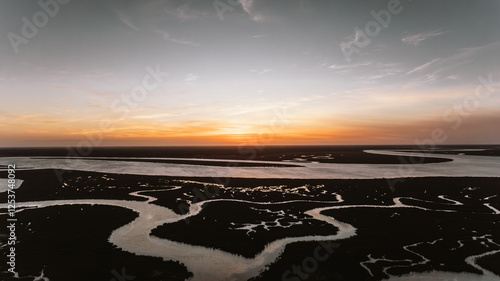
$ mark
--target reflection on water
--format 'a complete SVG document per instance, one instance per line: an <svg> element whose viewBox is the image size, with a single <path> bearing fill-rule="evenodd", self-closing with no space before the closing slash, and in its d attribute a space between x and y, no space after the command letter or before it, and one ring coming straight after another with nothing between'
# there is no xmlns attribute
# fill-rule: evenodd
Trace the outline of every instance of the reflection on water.
<svg viewBox="0 0 500 281"><path fill-rule="evenodd" d="M0 192L5 192L9 189L8 178L0 178ZM18 188L22 185L23 181L22 179L15 179L15 183L13 189L17 189Z"/></svg>
<svg viewBox="0 0 500 281"><path fill-rule="evenodd" d="M212 177L267 178L312 179L360 179L383 178L418 177L443 176L452 177L468 176L473 177L499 177L500 165L500 157L458 155L442 155L438 157L454 159L450 162L419 164L352 164L314 163L302 162L303 167L229 167L150 163L144 162L71 159L35 159L28 157L10 157L0 158L0 164L21 163L25 166L31 166L37 169L44 169L49 168L100 172L107 173L153 175L197 177ZM419 157L425 156L427 154L389 151L375 151L371 150L365 152L388 155ZM181 159L179 158L157 158L161 159ZM279 162L264 161L268 163L283 163Z"/></svg>

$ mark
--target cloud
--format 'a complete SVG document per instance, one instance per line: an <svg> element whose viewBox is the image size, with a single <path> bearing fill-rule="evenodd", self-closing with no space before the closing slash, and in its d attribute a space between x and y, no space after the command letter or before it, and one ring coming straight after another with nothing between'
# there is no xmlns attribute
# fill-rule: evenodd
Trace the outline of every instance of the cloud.
<svg viewBox="0 0 500 281"><path fill-rule="evenodd" d="M323 5L318 5L316 1L296 0L238 0L244 12L250 16L251 20L256 22L279 21L286 18L294 18L295 15L314 15L315 12L320 11L323 7ZM233 1L225 1L229 3Z"/></svg>
<svg viewBox="0 0 500 281"><path fill-rule="evenodd" d="M204 18L208 16L208 12L206 11L198 10L191 6L186 3L180 6L175 8L169 7L164 9L165 13L170 16L173 16L177 18L182 21Z"/></svg>
<svg viewBox="0 0 500 281"><path fill-rule="evenodd" d="M250 16L251 14L251 10L253 5L255 1L256 0L239 0L240 3L245 12L247 12Z"/></svg>
<svg viewBox="0 0 500 281"><path fill-rule="evenodd" d="M260 21L264 21L265 19L265 17L261 14L255 13L254 8L254 3L257 1L253 0L239 0L240 3L243 9L247 14L251 16L252 20L259 22Z"/></svg>
<svg viewBox="0 0 500 281"><path fill-rule="evenodd" d="M186 82L191 82L196 80L200 77L199 76L192 74L188 74L184 80Z"/></svg>
<svg viewBox="0 0 500 281"><path fill-rule="evenodd" d="M430 31L419 33L420 34L410 35L406 36L401 39L402 41L403 42L409 45L420 46L421 42L430 38L434 37L448 33L448 31L436 30L432 30L434 31Z"/></svg>
<svg viewBox="0 0 500 281"><path fill-rule="evenodd" d="M174 38L168 33L164 31L160 30L156 30L155 32L160 34L163 38L164 39L175 43L188 45L195 46L199 46L199 44L195 42L180 38Z"/></svg>
<svg viewBox="0 0 500 281"><path fill-rule="evenodd" d="M135 25L132 21L128 15L118 10L114 10L115 13L118 17L120 21L129 27L135 30L139 31L141 29Z"/></svg>
<svg viewBox="0 0 500 281"><path fill-rule="evenodd" d="M436 58L432 60L431 61L424 64L416 67L408 72L406 73L409 74L426 69L427 68L433 64L441 61L443 59L439 58Z"/></svg>
<svg viewBox="0 0 500 281"><path fill-rule="evenodd" d="M142 115L138 115L132 116L129 118L136 119L144 119L142 120L149 119L159 119L171 117L188 115L191 113L185 112L169 112L167 113L150 114Z"/></svg>
<svg viewBox="0 0 500 281"><path fill-rule="evenodd" d="M464 60L468 58L470 59L471 57L476 56L482 53L494 52L498 52L500 48L500 41L494 41L496 42L486 44L486 45L474 47L464 48L460 49L459 52L446 58L445 60L447 61L458 60Z"/></svg>
<svg viewBox="0 0 500 281"><path fill-rule="evenodd" d="M414 79L405 85L404 88L408 88L425 85L430 83L434 83L438 81L448 81L458 80L458 74L462 77L459 81L464 82L464 79L475 79L476 74L473 74L469 71L474 67L466 67L463 65L474 64L480 64L486 71L487 61L491 61L491 58L486 55L496 53L500 48L500 42L496 41L485 45L460 49L454 53L446 57L433 59L428 62L413 68L409 70L406 74L420 74L421 76Z"/></svg>
<svg viewBox="0 0 500 281"><path fill-rule="evenodd" d="M403 89L407 89L415 87L423 86L434 82L439 80L440 76L437 74L441 71L439 70L437 70L432 73L426 74L416 79L415 79L408 83L403 86Z"/></svg>
<svg viewBox="0 0 500 281"><path fill-rule="evenodd" d="M231 116L242 115L250 113L252 113L260 111L271 110L280 106L273 104L260 104L260 105L240 106L234 107L231 112L227 113L226 116Z"/></svg>
<svg viewBox="0 0 500 281"><path fill-rule="evenodd" d="M357 79L360 81L371 83L377 80L396 75L405 71L400 67L398 63L384 63L378 62L366 61L361 63L342 65L330 65L328 68L333 70L334 73L339 74L350 74L356 75Z"/></svg>
<svg viewBox="0 0 500 281"><path fill-rule="evenodd" d="M358 29L356 29L355 32L355 34L344 38L345 41L341 42L340 46L342 50L350 49L353 44L355 44L355 42L358 42L362 35L362 30Z"/></svg>
<svg viewBox="0 0 500 281"><path fill-rule="evenodd" d="M103 102L109 102L115 99L119 92L107 91L102 91L86 89L82 89L61 85L53 85L52 88L60 90L62 90L66 93L72 92L85 94L87 98L97 100Z"/></svg>
<svg viewBox="0 0 500 281"><path fill-rule="evenodd" d="M258 71L258 75L261 75L269 72L273 72L273 69L265 69L263 70L259 72Z"/></svg>
<svg viewBox="0 0 500 281"><path fill-rule="evenodd" d="M369 61L364 61L366 62L355 63L357 64L337 65L335 64L328 66L328 68L333 70L336 74L341 74L350 73L359 68L363 69L370 66L374 64L373 62Z"/></svg>
<svg viewBox="0 0 500 281"><path fill-rule="evenodd" d="M164 0L149 0L147 1L133 1L132 9L152 26L165 21L180 22L203 19L211 17L217 17L211 1L202 1L198 0L190 1ZM119 1L123 3L128 1Z"/></svg>
<svg viewBox="0 0 500 281"><path fill-rule="evenodd" d="M153 0L151 1L137 2L132 6L128 8L127 13L122 9L111 8L121 22L133 29L139 31L158 33L166 40L167 40L175 43L196 46L200 45L198 43L182 38L174 37L169 33L162 30L161 24L166 21L173 22L183 22L187 20L201 19L209 16L209 12L186 3L181 5L175 1L159 1Z"/></svg>
<svg viewBox="0 0 500 281"><path fill-rule="evenodd" d="M257 73L257 75L261 75L265 74L269 72L274 72L274 70L272 69L267 69L259 70L254 69L250 70L250 72L255 73Z"/></svg>
<svg viewBox="0 0 500 281"><path fill-rule="evenodd" d="M316 101L325 98L325 96L317 94L313 95L299 97L295 97L282 100L276 100L274 101L268 100L254 103L250 102L243 105L239 105L227 108L226 116L232 116L241 115L258 112L274 110L284 110L287 108L296 107L300 107L301 105ZM259 116L264 116L263 114Z"/></svg>

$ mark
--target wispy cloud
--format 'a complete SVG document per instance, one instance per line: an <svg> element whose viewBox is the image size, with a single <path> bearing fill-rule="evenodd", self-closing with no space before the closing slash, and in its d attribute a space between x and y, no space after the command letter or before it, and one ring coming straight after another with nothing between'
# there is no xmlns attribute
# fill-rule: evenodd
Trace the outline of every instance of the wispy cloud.
<svg viewBox="0 0 500 281"><path fill-rule="evenodd" d="M245 12L247 12L250 16L251 14L251 9L253 5L254 1L255 0L242 0L238 1L240 2Z"/></svg>
<svg viewBox="0 0 500 281"><path fill-rule="evenodd" d="M411 74L415 72L417 72L423 70L427 68L433 64L434 64L441 61L443 59L439 58L436 58L422 65L418 66L414 68L408 72L407 73L407 74Z"/></svg>
<svg viewBox="0 0 500 281"><path fill-rule="evenodd" d="M265 19L266 18L262 15L254 12L254 6L255 0L239 0L240 3L244 11L255 21L264 21Z"/></svg>
<svg viewBox="0 0 500 281"><path fill-rule="evenodd" d="M411 35L406 36L401 39L402 41L403 42L409 45L420 46L421 42L430 38L442 35L446 33L448 33L448 31L438 30L434 30L432 31L422 32L422 33Z"/></svg>
<svg viewBox="0 0 500 281"><path fill-rule="evenodd" d="M325 96L315 94L315 95L296 97L286 99L277 101L278 100L272 101L268 100L251 104L239 105L227 109L228 111L225 116L229 116L244 115L250 113L260 112L268 110L272 110L295 107L300 107L301 105L316 101L325 98Z"/></svg>
<svg viewBox="0 0 500 281"><path fill-rule="evenodd" d="M195 19L199 19L204 18L208 16L208 12L195 9L192 7L187 3L184 4L178 7L169 7L164 9L165 13L170 16L174 16L182 21Z"/></svg>
<svg viewBox="0 0 500 281"><path fill-rule="evenodd" d="M269 72L274 72L274 70L269 68L270 69L265 69L261 70L251 69L250 72L255 73L257 73L257 75L261 75L265 74Z"/></svg>
<svg viewBox="0 0 500 281"><path fill-rule="evenodd" d="M164 39L175 43L196 46L200 45L198 43L182 38L174 37L169 33L157 27L161 19L165 17L165 14L172 17L176 18L181 22L188 19L203 17L201 12L192 11L185 5L170 9L161 6L159 2L155 4L155 0L148 5L140 6L143 8L136 10L133 18L129 14L117 9L113 9L113 11L121 22L134 30L152 32L160 34ZM164 13L158 13L158 10L163 10ZM139 17L135 14L142 15ZM136 22L140 22L139 26Z"/></svg>
<svg viewBox="0 0 500 281"><path fill-rule="evenodd" d="M156 30L156 32L160 34L163 38L164 39L175 43L188 45L195 46L199 46L199 43L198 43L181 38L175 38L173 37L168 33L164 31L160 30Z"/></svg>
<svg viewBox="0 0 500 281"><path fill-rule="evenodd" d="M226 116L230 116L243 115L260 111L270 110L276 108L280 107L279 106L275 104L259 104L261 105L241 106L237 106L233 108L231 112L227 113Z"/></svg>
<svg viewBox="0 0 500 281"><path fill-rule="evenodd" d="M254 35L252 36L247 37L249 38L256 39L265 37L265 35Z"/></svg>
<svg viewBox="0 0 500 281"><path fill-rule="evenodd" d="M333 69L336 73L346 73L350 72L355 69L359 67L364 67L369 66L373 64L373 62L369 61L364 61L366 62L362 62L354 64L347 64L341 65L335 64L328 66L329 69Z"/></svg>
<svg viewBox="0 0 500 281"><path fill-rule="evenodd" d="M151 114L151 113L143 115L138 115L132 116L129 118L136 119L159 119L177 116L181 116L188 115L191 113L185 112L167 112L169 113L165 113Z"/></svg>
<svg viewBox="0 0 500 281"><path fill-rule="evenodd" d="M103 102L107 102L111 101L117 97L115 96L119 94L119 92L109 91L102 91L86 89L82 89L68 86L60 85L53 85L52 88L55 89L62 90L66 92L72 92L81 93L85 94L87 98L97 100Z"/></svg>
<svg viewBox="0 0 500 281"><path fill-rule="evenodd" d="M192 74L188 74L184 80L186 82L191 82L196 80L200 77L199 76Z"/></svg>
<svg viewBox="0 0 500 281"><path fill-rule="evenodd" d="M467 73L467 68L463 67L464 65L475 62L480 55L490 52L497 52L500 46L500 42L496 42L487 44L482 46L466 48L463 48L452 54L446 57L432 59L431 61L415 67L406 72L406 74L418 74L420 75L404 86L404 88L410 88L425 85L439 81L449 80L458 80L457 73Z"/></svg>
<svg viewBox="0 0 500 281"><path fill-rule="evenodd" d="M342 50L352 48L350 47L356 43L354 42L358 42L362 35L362 31L360 29L356 29L355 34L344 38L344 40L340 45L340 46Z"/></svg>
<svg viewBox="0 0 500 281"><path fill-rule="evenodd" d="M491 43L481 46L465 48L459 49L461 50L457 53L446 58L447 61L460 60L470 59L471 57L476 56L481 53L484 52L497 52L500 48L500 41L496 41L496 42Z"/></svg>
<svg viewBox="0 0 500 281"><path fill-rule="evenodd" d="M405 71L396 63L384 63L378 62L366 61L361 63L342 65L330 65L328 68L333 70L335 74L347 74L357 76L360 81L371 83L381 79L399 74Z"/></svg>
<svg viewBox="0 0 500 281"><path fill-rule="evenodd" d="M135 30L140 30L140 28L135 25L132 21L128 15L118 10L114 10L115 13L118 17L120 21L129 27Z"/></svg>

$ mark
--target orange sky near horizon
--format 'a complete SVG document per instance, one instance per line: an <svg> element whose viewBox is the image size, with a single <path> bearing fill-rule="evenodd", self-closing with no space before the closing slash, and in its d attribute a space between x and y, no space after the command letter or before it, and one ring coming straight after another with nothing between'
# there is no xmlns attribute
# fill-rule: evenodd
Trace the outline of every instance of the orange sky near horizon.
<svg viewBox="0 0 500 281"><path fill-rule="evenodd" d="M62 119L55 121L47 121L43 118L32 116L19 116L14 123L2 124L2 147L33 146L76 146L83 143L95 146L164 146L237 145L353 145L374 144L378 145L397 144L415 144L433 138L433 130L442 130L445 136L433 141L437 144L460 144L464 143L497 144L497 124L500 124L500 115L493 111L477 113L472 116L449 115L449 123L441 118L418 118L410 120L373 117L373 120L362 118L351 120L326 118L310 119L291 114L270 115L257 121L251 117L247 119L229 120L225 124L222 120L208 122L204 120L180 122L169 126L157 121L128 121L134 119L113 119L92 120L87 123L79 122L75 125ZM490 137L483 132L491 132Z"/></svg>
<svg viewBox="0 0 500 281"><path fill-rule="evenodd" d="M446 1L415 1L401 5L401 15L395 15L376 32L362 29L379 25L372 12L387 9L387 1L267 1L232 1L245 4L225 12L223 20L211 1L103 1L76 1L61 7L45 26L26 38L25 18L42 11L37 1L6 2L0 7L3 15L0 19L0 97L0 147L75 146L83 142L101 146L256 145L313 145L414 144L431 141L440 144L500 144L500 31L500 1L483 2L463 1L459 5Z"/></svg>

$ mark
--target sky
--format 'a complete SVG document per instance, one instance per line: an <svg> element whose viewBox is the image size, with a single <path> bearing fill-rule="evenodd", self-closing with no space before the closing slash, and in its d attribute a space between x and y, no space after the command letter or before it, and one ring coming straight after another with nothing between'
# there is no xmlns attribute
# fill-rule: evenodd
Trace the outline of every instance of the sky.
<svg viewBox="0 0 500 281"><path fill-rule="evenodd" d="M0 0L0 146L74 146L84 144L109 146L120 145L271 145L294 144L317 145L372 144L500 144L500 1L426 0L323 0L146 0L38 0Z"/></svg>

